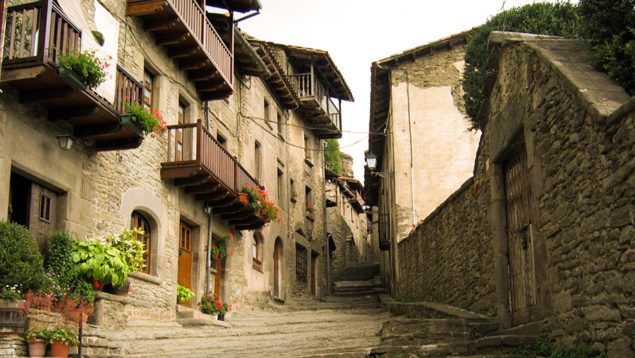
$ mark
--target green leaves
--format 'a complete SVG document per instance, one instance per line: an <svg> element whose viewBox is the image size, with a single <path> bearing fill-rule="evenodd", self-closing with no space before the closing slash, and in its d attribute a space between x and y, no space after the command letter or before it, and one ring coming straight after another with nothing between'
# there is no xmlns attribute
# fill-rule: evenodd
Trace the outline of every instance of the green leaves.
<svg viewBox="0 0 635 358"><path fill-rule="evenodd" d="M104 243L97 241L78 241L74 243L73 261L79 266L79 274L89 280L98 281L103 284L109 283L116 287L121 286L127 278L130 272L130 268L126 262L124 254L116 248Z"/></svg>

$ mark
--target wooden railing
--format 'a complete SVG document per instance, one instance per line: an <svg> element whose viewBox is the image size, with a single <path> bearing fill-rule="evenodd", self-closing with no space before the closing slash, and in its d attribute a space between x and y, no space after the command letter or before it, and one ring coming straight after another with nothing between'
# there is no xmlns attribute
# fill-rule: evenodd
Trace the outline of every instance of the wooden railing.
<svg viewBox="0 0 635 358"><path fill-rule="evenodd" d="M119 65L117 66L116 83L116 87L114 107L120 113L125 113L125 109L124 102L142 104L143 96L143 85L132 77L132 76Z"/></svg>
<svg viewBox="0 0 635 358"><path fill-rule="evenodd" d="M232 53L227 47L207 17L204 11L196 0L167 0L194 37L199 43L209 58L214 64L226 81L231 84L233 77L233 71L232 67L233 61L233 57Z"/></svg>
<svg viewBox="0 0 635 358"><path fill-rule="evenodd" d="M309 73L305 74L297 74L288 76L291 82L295 88L300 98L313 98L320 106L324 113L328 116L335 127L341 130L341 115L340 110L329 96L326 90L316 78Z"/></svg>
<svg viewBox="0 0 635 358"><path fill-rule="evenodd" d="M15 6L7 9L5 44L5 58L2 66L8 68L22 66L26 64L34 65L48 63L57 65L60 55L81 50L81 31L65 16L60 8L51 0L44 0L36 2ZM39 31L46 28L46 31Z"/></svg>
<svg viewBox="0 0 635 358"><path fill-rule="evenodd" d="M167 163L176 164L197 164L202 166L227 187L233 190L235 193L239 193L243 185L248 185L260 188L259 184L221 144L202 126L202 122L200 120L195 123L172 125L167 127L168 133L168 154Z"/></svg>

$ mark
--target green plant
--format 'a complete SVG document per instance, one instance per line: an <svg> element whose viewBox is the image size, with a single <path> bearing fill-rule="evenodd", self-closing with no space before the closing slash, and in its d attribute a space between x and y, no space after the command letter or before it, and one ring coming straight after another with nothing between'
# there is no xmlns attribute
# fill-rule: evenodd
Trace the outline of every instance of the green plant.
<svg viewBox="0 0 635 358"><path fill-rule="evenodd" d="M253 207L257 214L270 220L277 220L279 223L281 220L279 213L280 209L276 206L274 202L270 201L267 195L267 191L253 186L247 185L243 185L240 191L248 195L252 207Z"/></svg>
<svg viewBox="0 0 635 358"><path fill-rule="evenodd" d="M543 332L533 343L522 345L514 349L508 356L510 358L529 358L538 357L561 358L582 358L605 357L605 352L593 352L587 344L578 344L573 347L569 348L554 345L551 341L547 333Z"/></svg>
<svg viewBox="0 0 635 358"><path fill-rule="evenodd" d="M51 331L50 332L48 337L49 343L53 343L55 341L61 341L69 345L74 346L78 345L79 341L77 335L69 329L63 328L58 328Z"/></svg>
<svg viewBox="0 0 635 358"><path fill-rule="evenodd" d="M342 175L343 170L341 157L339 147L339 143L337 139L331 139L326 139L326 146L324 154L326 167L338 175Z"/></svg>
<svg viewBox="0 0 635 358"><path fill-rule="evenodd" d="M180 303L185 303L191 301L195 294L195 292L189 289L188 288L177 284L177 301Z"/></svg>
<svg viewBox="0 0 635 358"><path fill-rule="evenodd" d="M48 340L52 332L47 329L43 328L38 329L30 328L27 333L27 341L31 341L35 339Z"/></svg>
<svg viewBox="0 0 635 358"><path fill-rule="evenodd" d="M69 295L75 300L82 300L87 303L93 303L95 296L94 289L91 284L81 278L79 274L78 265L74 262L72 257L74 240L69 232L62 231L58 231L51 234L49 238L49 248L46 267L48 275L51 277L52 289L58 300L63 298L64 296Z"/></svg>
<svg viewBox="0 0 635 358"><path fill-rule="evenodd" d="M229 255L229 256L233 256L233 252L228 252L227 247L227 241L234 238L235 236L233 232L230 232L229 234L216 241L216 243L211 243L210 254L213 260L221 260L225 258Z"/></svg>
<svg viewBox="0 0 635 358"><path fill-rule="evenodd" d="M17 285L20 290L26 290L30 289L37 290L43 286L45 279L42 256L39 251L35 241L25 227L15 223L11 223L0 221L0 287L12 286Z"/></svg>
<svg viewBox="0 0 635 358"><path fill-rule="evenodd" d="M124 102L124 106L125 112L133 117L133 122L137 125L143 130L144 134L152 133L153 136L155 132L160 132L164 130L167 124L163 118L156 109L154 113L153 113L148 109L141 105L137 103Z"/></svg>
<svg viewBox="0 0 635 358"><path fill-rule="evenodd" d="M481 129L481 124L477 118L481 107L485 99L484 86L486 79L492 75L492 71L488 67L488 60L489 54L487 48L488 37L492 31L510 31L569 37L579 37L581 31L578 13L576 6L569 3L536 3L504 11L491 18L483 25L479 27L469 39L466 49L465 58L465 72L462 84L464 92L466 111L470 118L471 129Z"/></svg>
<svg viewBox="0 0 635 358"><path fill-rule="evenodd" d="M94 51L87 51L79 52L59 56L58 66L62 69L74 72L85 86L90 89L97 87L105 80L106 76L105 68L109 67L109 63L96 57ZM110 56L108 60L113 60Z"/></svg>
<svg viewBox="0 0 635 358"><path fill-rule="evenodd" d="M606 73L609 77L622 86L630 95L635 95L635 54L635 0L581 0L579 4L580 13L582 20L584 37L590 41L593 47L593 64L595 68Z"/></svg>
<svg viewBox="0 0 635 358"><path fill-rule="evenodd" d="M10 285L5 285L0 291L0 299L11 300L17 300L23 298L24 294L22 293L20 289L20 285L16 284L15 285L8 286Z"/></svg>
<svg viewBox="0 0 635 358"><path fill-rule="evenodd" d="M102 32L96 30L92 30L92 33L97 42L100 46L103 46L105 42L104 36Z"/></svg>
<svg viewBox="0 0 635 358"><path fill-rule="evenodd" d="M212 295L208 294L201 298L201 300L198 304L202 312L206 314L224 314L231 310L231 305L227 305L227 303L223 303L220 297L215 299Z"/></svg>
<svg viewBox="0 0 635 358"><path fill-rule="evenodd" d="M127 278L130 271L124 256L118 249L97 241L75 241L73 247L72 258L74 263L78 264L78 274L86 279L94 281L96 287L109 283L115 287L121 287Z"/></svg>
<svg viewBox="0 0 635 358"><path fill-rule="evenodd" d="M127 265L128 265L130 272L134 272L138 271L146 265L144 257L145 250L144 243L136 238L137 235L143 235L144 231L139 228L134 228L132 229L123 229L122 233L118 235L112 235L107 238L108 245L117 249L121 252Z"/></svg>

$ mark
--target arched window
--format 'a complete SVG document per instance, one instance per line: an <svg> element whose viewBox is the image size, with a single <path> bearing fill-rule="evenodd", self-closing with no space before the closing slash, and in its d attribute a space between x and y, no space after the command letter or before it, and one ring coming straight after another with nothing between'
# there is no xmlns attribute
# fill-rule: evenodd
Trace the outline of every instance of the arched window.
<svg viewBox="0 0 635 358"><path fill-rule="evenodd" d="M252 256L253 268L261 272L262 272L262 262L263 240L263 235L259 232L255 232L252 241Z"/></svg>
<svg viewBox="0 0 635 358"><path fill-rule="evenodd" d="M145 247L144 260L145 258L145 267L140 271L151 275L152 259L152 233L150 223L148 219L144 215L137 211L133 211L131 218L131 228L140 228L145 232L136 236L136 239L143 242Z"/></svg>

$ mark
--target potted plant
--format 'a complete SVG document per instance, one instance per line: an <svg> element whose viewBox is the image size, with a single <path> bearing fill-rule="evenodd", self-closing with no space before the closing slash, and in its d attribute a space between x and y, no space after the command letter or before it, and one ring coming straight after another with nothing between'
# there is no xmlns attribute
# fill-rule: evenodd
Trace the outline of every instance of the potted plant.
<svg viewBox="0 0 635 358"><path fill-rule="evenodd" d="M194 291L193 291L186 287L177 284L177 303L185 304L189 303L194 296L195 295Z"/></svg>
<svg viewBox="0 0 635 358"><path fill-rule="evenodd" d="M281 219L279 216L279 209L273 201L269 200L267 191L263 189L248 185L243 185L240 192L248 194L249 200L252 207L256 212L256 214L260 216L267 222L274 220L280 223Z"/></svg>
<svg viewBox="0 0 635 358"><path fill-rule="evenodd" d="M73 249L71 256L77 267L79 275L85 279L93 282L96 289L98 289L105 284L110 284L115 287L121 287L130 273L130 269L123 254L116 248L98 241L78 241L74 242Z"/></svg>
<svg viewBox="0 0 635 358"><path fill-rule="evenodd" d="M153 113L142 105L137 103L124 102L125 115L121 117L121 121L122 125L139 134L143 133L144 135L150 134L154 138L156 133L160 133L166 128L167 124L157 110Z"/></svg>
<svg viewBox="0 0 635 358"><path fill-rule="evenodd" d="M96 56L94 51L89 51L79 52L60 55L58 63L58 70L61 76L74 87L78 89L86 88L91 89L95 88L105 81L106 75L105 69L110 65L104 60L100 59ZM108 60L113 60L110 56Z"/></svg>
<svg viewBox="0 0 635 358"><path fill-rule="evenodd" d="M29 329L27 335L27 340L29 348L29 357L44 357L48 340L51 333L46 329Z"/></svg>
<svg viewBox="0 0 635 358"><path fill-rule="evenodd" d="M223 303L220 297L216 298L210 294L208 294L201 298L201 300L198 304L200 307L201 312L211 315L215 315L220 320L224 320L225 313L229 311L229 307L227 303Z"/></svg>
<svg viewBox="0 0 635 358"><path fill-rule="evenodd" d="M64 358L68 356L71 344L73 346L78 345L78 340L77 336L71 330L64 328L58 328L51 331L48 339L51 344L51 355L54 357L60 357Z"/></svg>
<svg viewBox="0 0 635 358"><path fill-rule="evenodd" d="M131 229L124 229L120 235L112 235L107 238L107 244L119 250L130 272L135 272L141 270L146 264L144 256L145 252L145 247L143 242L136 239L137 235L143 235L144 231L139 228L135 228ZM127 278L120 288L112 287L109 292L121 295L127 295L129 288L130 282Z"/></svg>

